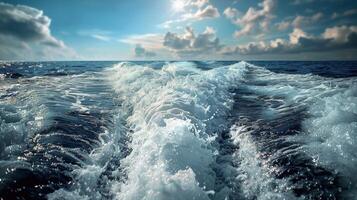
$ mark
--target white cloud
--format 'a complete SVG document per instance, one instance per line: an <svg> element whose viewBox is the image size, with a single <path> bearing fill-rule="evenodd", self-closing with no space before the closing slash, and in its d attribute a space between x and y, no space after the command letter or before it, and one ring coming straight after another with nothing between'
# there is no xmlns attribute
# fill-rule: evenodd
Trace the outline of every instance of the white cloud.
<svg viewBox="0 0 357 200"><path fill-rule="evenodd" d="M318 36L313 36L308 34L299 28L295 28L292 33L289 34L289 41L280 38L267 42L262 41L258 42L252 42L245 45L241 45L230 47L226 47L222 49L221 53L227 55L246 55L269 54L287 54L296 53L317 52L321 52L352 49L357 50L357 26L335 26L337 27L327 28L322 35Z"/></svg>
<svg viewBox="0 0 357 200"><path fill-rule="evenodd" d="M0 59L60 59L77 57L76 53L65 45L64 42L58 39L52 35L50 29L51 19L43 14L43 11L28 6L20 5L14 5L0 2L0 42L1 48L0 55Z"/></svg>
<svg viewBox="0 0 357 200"><path fill-rule="evenodd" d="M251 23L249 23L244 26L243 27L243 28L238 31L235 31L234 35L236 38L240 38L242 36L249 34L254 29L255 25Z"/></svg>
<svg viewBox="0 0 357 200"><path fill-rule="evenodd" d="M190 4L199 8L201 8L206 5L209 4L209 0L191 0L190 3Z"/></svg>
<svg viewBox="0 0 357 200"><path fill-rule="evenodd" d="M232 23L238 25L240 28L240 30L237 30L234 35L237 39L238 38L242 36L247 35L255 30L262 30L267 31L269 28L271 20L274 18L273 11L276 5L275 0L264 0L259 4L259 8L249 7L247 11L243 15L239 13L237 9L229 7L225 9L224 14L226 17L232 21Z"/></svg>
<svg viewBox="0 0 357 200"><path fill-rule="evenodd" d="M222 45L221 46L219 40L216 35L216 31L211 27L207 27L203 33L196 35L191 27L187 27L183 34L179 34L168 32L165 36L163 45L168 48L180 57L188 57L192 58L199 55L213 53L211 52L216 52L221 49Z"/></svg>
<svg viewBox="0 0 357 200"><path fill-rule="evenodd" d="M239 12L238 10L234 8L229 7L225 9L223 13L228 19L232 19L236 17L237 15L238 17Z"/></svg>
<svg viewBox="0 0 357 200"><path fill-rule="evenodd" d="M290 26L291 22L287 21L283 21L275 24L276 25L278 30L282 31L287 30Z"/></svg>
<svg viewBox="0 0 357 200"><path fill-rule="evenodd" d="M350 39L352 33L356 34L357 32L357 26L334 26L336 27L328 28L327 28L323 34L323 38L327 39L331 39L338 43L343 43L348 42L351 38Z"/></svg>
<svg viewBox="0 0 357 200"><path fill-rule="evenodd" d="M170 0L170 2L172 5L174 10L172 10L175 12L180 12L188 8L200 8L204 7L204 6L209 4L209 0ZM175 10L177 7L181 7L180 8L179 10Z"/></svg>
<svg viewBox="0 0 357 200"><path fill-rule="evenodd" d="M135 56L141 58L155 57L156 55L156 53L152 51L149 51L143 47L142 46L141 44L137 44L134 50Z"/></svg>
<svg viewBox="0 0 357 200"><path fill-rule="evenodd" d="M300 39L301 38L309 38L311 37L306 34L308 33L306 33L302 30L303 29L295 28L292 33L289 34L290 43L293 44L298 44Z"/></svg>
<svg viewBox="0 0 357 200"><path fill-rule="evenodd" d="M176 19L166 21L161 24L158 25L158 27L169 29L167 28L171 28L171 25L178 23L182 23L187 22L189 23L206 19L218 18L220 15L218 9L211 4L210 5L209 0L173 0L176 1L183 1L183 7L180 11L180 16Z"/></svg>
<svg viewBox="0 0 357 200"><path fill-rule="evenodd" d="M317 22L323 18L323 13L319 12L311 16L303 16L299 15L292 21L292 25L296 28L301 28L306 26L311 25Z"/></svg>
<svg viewBox="0 0 357 200"><path fill-rule="evenodd" d="M0 2L0 19L1 17L0 26L0 34L4 35L8 35L12 36L17 39L28 42L37 41L44 42L47 44L52 46L63 47L63 42L57 39L51 35L49 27L52 21L47 16L43 15L43 11L31 7L20 5L13 5Z"/></svg>
<svg viewBox="0 0 357 200"><path fill-rule="evenodd" d="M357 14L357 9L349 9L351 10L347 10L341 13L334 12L331 17L332 19L336 19L338 18L350 16L355 15Z"/></svg>
<svg viewBox="0 0 357 200"><path fill-rule="evenodd" d="M77 31L77 34L81 36L90 37L98 40L107 42L113 40L112 34L114 34L111 31L98 29L89 29L87 30L83 30Z"/></svg>
<svg viewBox="0 0 357 200"><path fill-rule="evenodd" d="M110 37L98 34L94 34L90 36L92 37L99 40L104 41L109 41L112 39Z"/></svg>
<svg viewBox="0 0 357 200"><path fill-rule="evenodd" d="M220 16L220 15L217 8L216 8L211 5L209 5L203 9L198 9L196 13L190 13L183 15L183 16L182 20L185 21L190 21L188 20L197 21L210 18L216 18Z"/></svg>

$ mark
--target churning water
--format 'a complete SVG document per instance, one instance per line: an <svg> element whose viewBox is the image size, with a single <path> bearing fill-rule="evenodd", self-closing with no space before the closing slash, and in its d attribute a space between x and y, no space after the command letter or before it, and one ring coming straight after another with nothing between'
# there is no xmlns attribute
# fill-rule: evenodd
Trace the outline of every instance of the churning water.
<svg viewBox="0 0 357 200"><path fill-rule="evenodd" d="M357 62L119 62L41 62L35 63L5 62L0 64L0 198L7 199L112 199L133 200L200 199L227 200L244 199L248 200L285 199L354 199L357 193Z"/></svg>

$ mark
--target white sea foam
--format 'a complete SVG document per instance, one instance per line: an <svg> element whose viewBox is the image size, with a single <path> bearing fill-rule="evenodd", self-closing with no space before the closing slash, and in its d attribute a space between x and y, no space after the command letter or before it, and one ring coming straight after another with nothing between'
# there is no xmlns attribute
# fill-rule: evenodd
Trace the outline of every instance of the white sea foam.
<svg viewBox="0 0 357 200"><path fill-rule="evenodd" d="M239 164L237 171L238 176L236 177L237 185L239 182L243 196L248 199L266 200L281 199L291 200L292 199L297 199L292 192L287 179L276 179L271 173L274 169L274 167L268 165L265 160L261 159L260 153L257 149L256 145L249 134L253 131L249 131L248 127L237 126L233 126L230 132L234 143L239 146L239 150L234 153L235 162L238 162Z"/></svg>
<svg viewBox="0 0 357 200"><path fill-rule="evenodd" d="M355 191L357 181L353 175L356 171L356 155L354 151L356 144L356 88L351 88L349 80L323 78L312 74L298 75L278 74L243 62L206 71L196 68L194 63L188 62L168 63L160 69L122 62L105 72L108 77L108 83L112 84L121 107L119 107L115 132L102 133L104 138L99 146L88 155L89 164L73 171L77 184L70 190L61 189L50 195L50 199L101 199L102 195L97 187L100 176L105 170L106 165L110 158L121 154L118 142L125 129L120 121L124 120L128 124L132 152L120 162L120 168L113 172L114 179L106 180L104 188L110 191L115 199L228 199L232 193L231 188L221 186L217 189L216 176L213 166L217 166L216 159L220 156L215 139L216 134L228 128L227 117L233 105L233 94L228 90L241 86L267 98L267 109L262 111L262 117L273 120L278 114L301 108L308 108L310 117L303 122L303 131L307 133L286 138L295 142L302 142L304 152L314 158L316 163L341 174L349 191ZM288 178L277 179L271 173L275 168L268 165L266 160L262 159L256 143L251 137L247 128L233 126L230 132L233 144L240 147L227 162L234 162L237 167L221 165L224 176L237 187L242 198L263 200L274 199L296 199L290 187ZM270 100L280 102L279 106L269 106ZM345 198L352 197L353 192L347 192ZM81 108L78 102L72 106ZM248 78L245 77L248 72L252 72ZM251 81L252 85L243 81Z"/></svg>
<svg viewBox="0 0 357 200"><path fill-rule="evenodd" d="M354 199L357 193L357 179L356 175L357 171L357 105L357 87L354 86L348 89L320 99L310 107L309 111L310 117L304 121L303 125L307 134L305 134L298 138L305 143L304 147L307 153L314 158L315 163L337 172L342 177L342 181L345 188L340 188L345 191L343 195L345 199Z"/></svg>
<svg viewBox="0 0 357 200"><path fill-rule="evenodd" d="M125 129L122 124L123 117L119 114L112 119L117 128L109 130L107 127L100 127L103 131L98 133L98 139L97 144L89 154L80 152L80 155L84 157L84 161L80 161L83 166L73 168L72 172L72 186L69 188L61 188L47 195L47 199L57 200L62 199L71 200L75 199L82 200L100 200L104 198L103 193L107 194L108 188L111 184L112 180L108 180L106 176L102 176L105 171L107 166L111 159L121 154L120 149L121 148L119 140L124 133ZM90 74L78 75L75 80L82 83L73 83L62 86L62 90L59 92L64 92L66 97L71 99L71 102L68 107L79 112L88 114L95 111L102 113L110 112L109 118L117 112L115 111L109 111L104 107L99 107L99 101L95 101L97 105L83 105L83 101L90 99L96 99L102 101L103 96L110 98L108 91L95 91L100 88L106 89L106 85L104 85L104 74L98 73L94 75ZM94 87L96 90L92 91L88 89L92 93L84 93L83 84L87 87ZM98 182L103 178L103 184ZM98 84L93 85L94 81Z"/></svg>
<svg viewBox="0 0 357 200"><path fill-rule="evenodd" d="M211 166L215 161L216 150L212 145L214 133L223 129L226 123L225 118L232 105L232 95L228 90L233 87L237 87L246 70L245 63L240 63L207 71L202 71L194 67L192 63L181 63L169 64L160 70L154 70L148 67L128 65L127 63L122 63L115 66L110 72L110 79L116 91L128 109L128 121L133 131L131 146L133 152L121 162L129 178L124 183L118 182L111 187L117 199L207 199L214 193L215 181L215 174Z"/></svg>
<svg viewBox="0 0 357 200"><path fill-rule="evenodd" d="M44 117L47 111L45 107L41 104L39 95L35 91L27 89L28 84L16 84L3 88L0 87L0 94L11 94L4 98L1 98L0 103L0 156L6 156L8 159L17 158L17 153L21 152L26 145L26 140L43 127L45 122Z"/></svg>
<svg viewBox="0 0 357 200"><path fill-rule="evenodd" d="M340 176L342 181L340 191L344 191L342 195L345 199L353 199L357 193L357 180L355 175L357 172L357 156L356 152L357 138L357 91L355 79L351 78L339 79L329 78L325 78L315 75L307 74L303 75L289 74L280 74L269 71L265 69L250 65L257 74L254 78L257 81L266 83L266 85L252 86L247 87L258 94L263 94L282 101L282 105L273 109L283 113L288 109L293 109L303 108L307 109L308 118L303 120L301 134L286 138L290 141L302 143L302 151L312 157L317 166L322 166L329 170L336 173ZM269 114L275 114L270 111ZM267 110L262 111L267 113Z"/></svg>

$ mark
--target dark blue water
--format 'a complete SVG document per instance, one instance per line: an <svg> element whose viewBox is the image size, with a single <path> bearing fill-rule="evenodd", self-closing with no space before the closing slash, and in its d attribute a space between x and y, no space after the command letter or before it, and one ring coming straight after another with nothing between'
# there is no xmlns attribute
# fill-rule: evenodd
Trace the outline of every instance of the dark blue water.
<svg viewBox="0 0 357 200"><path fill-rule="evenodd" d="M0 198L7 199L354 199L357 192L357 147L357 62L349 61L300 62L290 61L265 61L243 62L228 61L214 62L158 62L0 62Z"/></svg>
<svg viewBox="0 0 357 200"><path fill-rule="evenodd" d="M80 74L86 72L93 72L102 70L105 67L110 67L118 62L112 61L103 61L99 62L87 61L74 61L72 62L14 62L2 63L0 66L0 74L9 78L16 78L24 76L26 77L37 76L59 76L75 74ZM305 74L309 73L321 76L339 78L357 76L357 61L250 61L249 63L266 68L277 73L300 74ZM191 61L196 64L198 68L205 69L210 69L233 64L238 61L203 62L201 61ZM171 62L155 61L157 62L138 61L133 62L134 63L140 65L148 65L153 68L160 69L166 64Z"/></svg>

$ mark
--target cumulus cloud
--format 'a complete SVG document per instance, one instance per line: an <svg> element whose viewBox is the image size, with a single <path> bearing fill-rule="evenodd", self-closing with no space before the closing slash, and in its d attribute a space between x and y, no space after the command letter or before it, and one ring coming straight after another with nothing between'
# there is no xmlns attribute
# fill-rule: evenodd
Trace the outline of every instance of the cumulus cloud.
<svg viewBox="0 0 357 200"><path fill-rule="evenodd" d="M301 28L312 25L316 23L321 20L324 16L324 14L320 12L319 12L309 16L298 15L292 20L286 20L279 22L275 24L276 28L280 31L282 31L286 30L290 27L297 28L301 29Z"/></svg>
<svg viewBox="0 0 357 200"><path fill-rule="evenodd" d="M142 46L141 44L137 44L134 50L135 56L137 57L144 58L151 57L155 57L156 55L156 53L151 51L149 51L143 47Z"/></svg>
<svg viewBox="0 0 357 200"><path fill-rule="evenodd" d="M177 3L182 4L183 8L201 8L209 4L209 0L171 0L172 5L173 4ZM179 12L185 10L183 9L179 10L177 11ZM177 12L176 10L175 12Z"/></svg>
<svg viewBox="0 0 357 200"><path fill-rule="evenodd" d="M186 34L181 36L175 33L167 32L164 38L164 46L168 47L172 49L179 50L189 48L191 44L191 41L192 37L187 35L192 33L191 32L190 28L187 28L186 30Z"/></svg>
<svg viewBox="0 0 357 200"><path fill-rule="evenodd" d="M208 5L208 6L202 9L198 9L195 13L190 13L183 15L182 21L186 21L190 20L197 21L210 18L216 18L220 16L220 15L217 8L213 7L212 5Z"/></svg>
<svg viewBox="0 0 357 200"><path fill-rule="evenodd" d="M307 36L309 35L301 29L297 28L295 28L292 33L289 34L290 43L293 44L298 44L301 37L302 38L311 38L311 36Z"/></svg>
<svg viewBox="0 0 357 200"><path fill-rule="evenodd" d="M182 34L173 33L169 32L165 34L163 45L171 50L181 57L192 56L200 55L209 53L216 52L222 48L220 44L219 40L216 35L216 31L211 27L207 27L203 33L196 35L191 27L187 27L184 33Z"/></svg>
<svg viewBox="0 0 357 200"><path fill-rule="evenodd" d="M230 7L229 7L225 9L223 13L227 18L232 19L236 17L237 15L238 17L239 11L237 9Z"/></svg>
<svg viewBox="0 0 357 200"><path fill-rule="evenodd" d="M14 6L14 5L4 3L0 3L0 29L2 35L9 35L23 41L38 41L43 42L49 45L54 46L62 47L63 43L52 36L49 28L51 21L48 17L43 15L43 12L34 8L26 6L18 5Z"/></svg>
<svg viewBox="0 0 357 200"><path fill-rule="evenodd" d="M250 33L254 30L263 30L265 31L269 29L270 22L274 18L273 11L276 5L275 0L264 0L259 4L259 8L249 7L247 11L242 15L237 9L229 7L225 9L224 14L227 18L231 20L232 23L237 25L241 28L238 30L234 34L236 38L246 35Z"/></svg>
<svg viewBox="0 0 357 200"><path fill-rule="evenodd" d="M349 9L351 10L347 10L341 13L335 12L332 14L331 19L335 19L339 18L344 17L355 15L357 14L357 9Z"/></svg>
<svg viewBox="0 0 357 200"><path fill-rule="evenodd" d="M328 28L319 36L313 36L308 34L299 28L295 28L292 33L289 34L289 40L280 39L280 38L267 42L262 41L260 42L252 42L246 45L240 45L233 47L227 47L222 50L222 53L226 55L233 55L237 54L244 55L269 54L279 53L282 54L297 53L312 52L316 52L331 51L345 49L357 49L357 26L338 26L334 27Z"/></svg>
<svg viewBox="0 0 357 200"><path fill-rule="evenodd" d="M315 23L322 19L324 15L320 12L317 13L311 16L303 16L299 15L292 21L292 25L296 28L301 28Z"/></svg>
<svg viewBox="0 0 357 200"><path fill-rule="evenodd" d="M290 22L288 21L282 21L280 22L275 24L278 30L283 31L289 28L290 26Z"/></svg>
<svg viewBox="0 0 357 200"><path fill-rule="evenodd" d="M176 12L180 12L182 14L177 19L165 21L164 23L160 24L159 23L159 27L164 28L170 28L172 24L187 22L192 22L207 19L217 18L221 16L217 8L210 4L209 0L180 0L184 2L183 7L180 11L176 11Z"/></svg>
<svg viewBox="0 0 357 200"><path fill-rule="evenodd" d="M40 48L39 53L45 49L51 49L45 51L55 53L58 49L58 56L64 56L64 54L68 52L67 56L74 56L74 51L69 49L62 41L57 39L51 34L50 27L51 22L50 18L44 15L42 11L28 6L20 5L14 5L0 2L0 43L2 47L2 51L0 51L0 59L33 59L28 57L30 53L26 53L23 51L30 51L34 48ZM5 54L6 51L13 52L13 54ZM32 50L31 54L35 53ZM21 47L27 47L24 49Z"/></svg>
<svg viewBox="0 0 357 200"><path fill-rule="evenodd" d="M327 28L323 34L323 38L326 39L331 39L336 42L339 43L347 43L356 39L357 30L357 26L335 26L337 27Z"/></svg>
<svg viewBox="0 0 357 200"><path fill-rule="evenodd" d="M195 6L199 8L201 8L209 3L209 0L188 0L189 4Z"/></svg>

